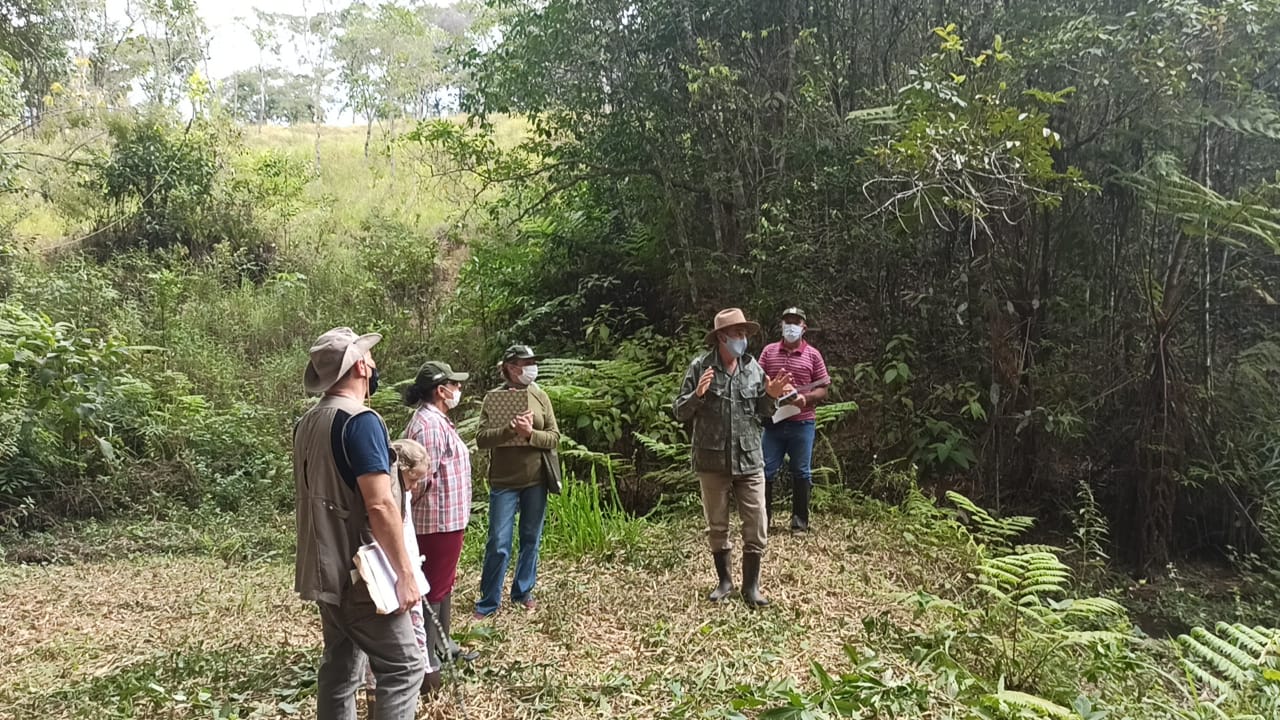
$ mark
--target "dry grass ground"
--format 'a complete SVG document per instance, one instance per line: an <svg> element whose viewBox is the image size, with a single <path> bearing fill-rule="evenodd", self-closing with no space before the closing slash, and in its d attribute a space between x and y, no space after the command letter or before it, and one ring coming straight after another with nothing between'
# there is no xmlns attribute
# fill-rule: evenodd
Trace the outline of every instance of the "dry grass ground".
<svg viewBox="0 0 1280 720"><path fill-rule="evenodd" d="M805 537L778 536L771 541L763 583L774 604L754 612L736 600L712 606L703 599L713 577L698 522L685 515L646 527L643 545L617 561L545 559L540 568L539 605L533 612L509 605L493 618L473 623L469 617L478 581L475 545L483 540L483 528L473 530L457 587L455 632L482 655L456 679L457 693L422 707L423 718L606 718L703 717L729 705L739 684L756 685L787 678L807 684L811 661L841 669L845 643L858 643L864 617L884 612L902 614L894 594L955 572L950 553L920 553L910 533L886 518L822 518L821 530ZM5 629L0 659L0 718L134 717L262 717L314 715L313 682L320 635L317 612L291 594L292 567L286 559L243 565L189 555L143 556L125 560L100 560L68 565L0 565L0 626Z"/></svg>

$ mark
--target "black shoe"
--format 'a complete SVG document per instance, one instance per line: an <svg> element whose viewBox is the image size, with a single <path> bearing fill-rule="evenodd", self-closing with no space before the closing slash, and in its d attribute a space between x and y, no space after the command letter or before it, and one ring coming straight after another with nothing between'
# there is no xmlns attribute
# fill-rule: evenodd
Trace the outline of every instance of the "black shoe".
<svg viewBox="0 0 1280 720"><path fill-rule="evenodd" d="M767 606L770 602L759 592L759 578L762 555L754 553L744 553L742 563L743 580L742 585L742 596L747 605L753 607L760 607Z"/></svg>
<svg viewBox="0 0 1280 720"><path fill-rule="evenodd" d="M806 522L795 516L793 516L790 525L790 532L794 535L801 535L809 532L809 526Z"/></svg>
<svg viewBox="0 0 1280 720"><path fill-rule="evenodd" d="M718 579L718 585L708 596L709 601L716 602L727 598L734 590L729 570L729 561L730 551L724 550L712 554Z"/></svg>

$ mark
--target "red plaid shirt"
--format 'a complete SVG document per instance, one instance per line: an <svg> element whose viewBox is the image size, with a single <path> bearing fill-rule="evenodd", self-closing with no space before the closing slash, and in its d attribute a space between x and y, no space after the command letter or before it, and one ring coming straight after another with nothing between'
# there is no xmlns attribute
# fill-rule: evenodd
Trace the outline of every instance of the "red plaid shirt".
<svg viewBox="0 0 1280 720"><path fill-rule="evenodd" d="M419 441L428 451L430 472L426 479L427 487L419 491L412 499L412 518L416 533L423 534L450 532L464 529L469 522L472 497L471 467L469 450L447 417L436 406L426 405L417 410L406 427L403 437Z"/></svg>

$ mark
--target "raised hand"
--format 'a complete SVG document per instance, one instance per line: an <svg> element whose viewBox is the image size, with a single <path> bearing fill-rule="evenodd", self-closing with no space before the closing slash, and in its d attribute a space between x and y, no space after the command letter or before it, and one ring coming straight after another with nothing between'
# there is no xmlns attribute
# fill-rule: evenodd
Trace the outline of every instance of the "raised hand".
<svg viewBox="0 0 1280 720"><path fill-rule="evenodd" d="M695 392L698 397L703 397L709 388L714 378L715 368L707 368L701 376L697 385Z"/></svg>
<svg viewBox="0 0 1280 720"><path fill-rule="evenodd" d="M792 377L789 372L784 371L776 378L770 378L766 375L765 392L770 397L776 399L794 390L791 384Z"/></svg>

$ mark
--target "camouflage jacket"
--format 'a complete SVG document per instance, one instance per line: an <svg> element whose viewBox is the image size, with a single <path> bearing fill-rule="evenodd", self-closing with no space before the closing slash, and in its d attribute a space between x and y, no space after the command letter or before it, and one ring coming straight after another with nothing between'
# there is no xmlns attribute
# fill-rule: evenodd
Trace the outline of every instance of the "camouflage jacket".
<svg viewBox="0 0 1280 720"><path fill-rule="evenodd" d="M749 475L763 470L764 462L761 446L763 422L774 410L774 400L765 393L766 374L753 356L747 354L740 359L735 373L731 375L725 370L718 352L714 349L700 355L691 362L684 377L679 394L674 401L674 414L679 421L692 424L692 458L694 471L719 472L735 475ZM696 395L698 380L708 366L717 369L714 378L703 398Z"/></svg>

